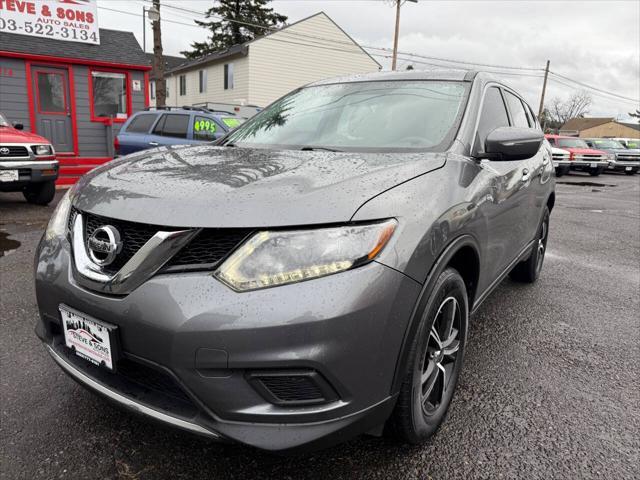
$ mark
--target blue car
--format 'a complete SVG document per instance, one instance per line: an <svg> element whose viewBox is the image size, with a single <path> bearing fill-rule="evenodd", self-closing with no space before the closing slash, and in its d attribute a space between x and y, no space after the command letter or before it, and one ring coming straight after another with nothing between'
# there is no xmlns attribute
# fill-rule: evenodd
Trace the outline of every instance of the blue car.
<svg viewBox="0 0 640 480"><path fill-rule="evenodd" d="M114 144L116 155L120 156L159 146L189 144L199 144L215 141L242 123L245 119L226 112L217 112L202 108L178 107L152 108L136 113L125 122L115 139Z"/></svg>

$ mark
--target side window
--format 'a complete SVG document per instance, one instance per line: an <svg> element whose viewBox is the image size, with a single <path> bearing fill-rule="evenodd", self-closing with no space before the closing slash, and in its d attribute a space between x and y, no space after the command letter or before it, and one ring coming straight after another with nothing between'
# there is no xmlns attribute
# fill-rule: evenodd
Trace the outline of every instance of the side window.
<svg viewBox="0 0 640 480"><path fill-rule="evenodd" d="M551 137L548 137L547 139L549 143L553 146L555 146L555 138Z"/></svg>
<svg viewBox="0 0 640 480"><path fill-rule="evenodd" d="M475 149L480 152L484 152L484 145L486 138L489 133L497 128L502 127L509 126L509 122L504 102L500 90L496 87L490 87L486 92L478 126Z"/></svg>
<svg viewBox="0 0 640 480"><path fill-rule="evenodd" d="M126 129L126 133L147 133L153 124L158 115L152 114L142 114L134 117Z"/></svg>
<svg viewBox="0 0 640 480"><path fill-rule="evenodd" d="M178 138L187 138L187 133L189 121L189 115L171 114L165 114L157 124L153 131L154 134L164 136Z"/></svg>
<svg viewBox="0 0 640 480"><path fill-rule="evenodd" d="M223 131L214 120L209 118L195 115L194 119L193 128L193 136L194 140L207 141L211 141L216 139L216 133Z"/></svg>
<svg viewBox="0 0 640 480"><path fill-rule="evenodd" d="M512 119L512 126L522 128L530 128L530 125L522 103L518 97L507 91L504 91L505 97L508 104Z"/></svg>

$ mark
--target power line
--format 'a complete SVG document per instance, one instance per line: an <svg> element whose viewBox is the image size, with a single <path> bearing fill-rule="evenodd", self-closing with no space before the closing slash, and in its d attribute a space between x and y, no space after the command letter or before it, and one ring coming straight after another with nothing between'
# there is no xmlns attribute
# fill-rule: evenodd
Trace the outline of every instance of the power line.
<svg viewBox="0 0 640 480"><path fill-rule="evenodd" d="M574 83L589 89L603 93L626 100L629 100L635 102L640 103L640 100L628 97L611 92L593 86L556 73L552 71L548 72L555 76Z"/></svg>

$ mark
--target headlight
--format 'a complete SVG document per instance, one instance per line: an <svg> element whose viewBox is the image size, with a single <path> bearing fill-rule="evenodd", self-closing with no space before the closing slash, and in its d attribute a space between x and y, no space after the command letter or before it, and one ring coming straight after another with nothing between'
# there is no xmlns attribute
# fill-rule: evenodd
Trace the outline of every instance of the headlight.
<svg viewBox="0 0 640 480"><path fill-rule="evenodd" d="M608 160L611 161L615 161L616 159L616 155L614 154L608 154Z"/></svg>
<svg viewBox="0 0 640 480"><path fill-rule="evenodd" d="M45 239L50 240L61 237L65 235L69 213L71 208L72 192L73 188L70 188L59 202L50 219L45 232Z"/></svg>
<svg viewBox="0 0 640 480"><path fill-rule="evenodd" d="M52 153L52 147L49 145L35 145L33 146L32 147L32 151L33 151L35 155L51 155Z"/></svg>
<svg viewBox="0 0 640 480"><path fill-rule="evenodd" d="M313 279L350 269L371 261L380 253L391 237L397 225L396 221L393 219L373 224L291 231L262 231L255 234L236 250L221 266L215 273L216 277L235 290L244 291L265 288Z"/></svg>

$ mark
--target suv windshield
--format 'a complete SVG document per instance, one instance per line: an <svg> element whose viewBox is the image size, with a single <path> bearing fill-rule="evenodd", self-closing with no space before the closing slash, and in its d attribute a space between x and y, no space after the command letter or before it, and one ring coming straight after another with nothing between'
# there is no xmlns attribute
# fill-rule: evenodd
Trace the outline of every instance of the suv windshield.
<svg viewBox="0 0 640 480"><path fill-rule="evenodd" d="M577 138L558 138L557 141L558 146L568 148L579 148L588 149L589 147L585 141Z"/></svg>
<svg viewBox="0 0 640 480"><path fill-rule="evenodd" d="M245 146L287 148L323 149L361 151L395 151L411 149L441 151L448 147L462 115L467 86L461 82L429 81L384 81L380 82L360 82L314 86L297 90L277 101L229 135L226 142Z"/></svg>
<svg viewBox="0 0 640 480"><path fill-rule="evenodd" d="M0 127L6 127L10 126L9 122L6 119L3 115L4 114L0 113Z"/></svg>
<svg viewBox="0 0 640 480"><path fill-rule="evenodd" d="M613 149L622 149L626 148L623 145L616 141L612 140L602 140L598 139L596 140L592 140L592 142L596 148Z"/></svg>

